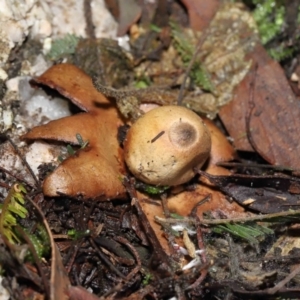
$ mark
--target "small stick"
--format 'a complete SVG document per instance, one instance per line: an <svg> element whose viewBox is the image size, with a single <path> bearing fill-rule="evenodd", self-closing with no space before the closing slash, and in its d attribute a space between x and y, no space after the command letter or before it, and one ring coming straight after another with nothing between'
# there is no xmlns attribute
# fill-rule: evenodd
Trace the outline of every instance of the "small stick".
<svg viewBox="0 0 300 300"><path fill-rule="evenodd" d="M29 165L26 160L21 154L19 150L15 144L11 139L9 136L6 136L7 139L10 143L14 149L14 150L20 158L30 173L35 182L36 182L38 188L39 187L40 187L39 181L35 175L33 171Z"/></svg>
<svg viewBox="0 0 300 300"><path fill-rule="evenodd" d="M249 142L253 148L257 150L258 148L251 134L251 132L250 123L253 111L255 107L254 98L256 82L257 72L258 68L258 64L255 64L252 77L251 79L250 88L250 94L248 102L248 112L245 118L246 124L246 131Z"/></svg>
<svg viewBox="0 0 300 300"><path fill-rule="evenodd" d="M185 73L182 84L181 83L179 94L177 100L177 105L181 105L182 103L183 97L183 93L185 88L186 82L194 63L201 48L205 40L209 33L209 31L207 28L202 34L197 44L197 46L194 53L192 58L190 61Z"/></svg>
<svg viewBox="0 0 300 300"><path fill-rule="evenodd" d="M201 224L204 225L213 225L240 223L252 222L257 221L262 221L271 222L270 219L278 218L283 217L289 217L293 216L300 215L300 210L296 210L292 211L286 211L282 212L263 215L256 215L251 217L241 218L216 219L201 219ZM181 219L162 218L155 215L155 219L158 223L163 224L175 224L182 223L193 224L197 224L196 220L190 217ZM296 220L293 219L294 223Z"/></svg>
<svg viewBox="0 0 300 300"><path fill-rule="evenodd" d="M272 288L269 288L268 291L269 294L274 294L280 290L286 284L300 272L300 265L298 265L288 276L277 284Z"/></svg>

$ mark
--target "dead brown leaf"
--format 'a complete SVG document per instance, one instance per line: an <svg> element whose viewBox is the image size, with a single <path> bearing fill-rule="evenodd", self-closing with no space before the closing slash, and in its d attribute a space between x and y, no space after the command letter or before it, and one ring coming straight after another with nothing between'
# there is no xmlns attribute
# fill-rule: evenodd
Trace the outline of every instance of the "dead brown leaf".
<svg viewBox="0 0 300 300"><path fill-rule="evenodd" d="M186 7L188 11L190 23L190 25L192 29L201 31L206 27L207 27L215 14L220 5L220 1L216 0L212 0L208 1L204 0L182 0L183 3Z"/></svg>
<svg viewBox="0 0 300 300"><path fill-rule="evenodd" d="M50 122L45 125L36 127L23 136L24 139L31 140L39 139L56 140L72 144L79 144L75 135L79 133L83 139L89 141L88 146L80 150L74 155L68 158L51 174L45 180L43 186L44 194L48 196L58 196L60 193L75 197L81 195L85 198L100 198L104 200L112 198L125 198L125 190L121 182L121 178L125 172L122 150L119 146L117 139L117 134L118 126L123 124L116 109L110 101L94 89L91 78L75 66L67 64L60 64L52 67L42 75L34 80L37 84L46 85L58 91L79 107L86 112L75 115Z"/></svg>
<svg viewBox="0 0 300 300"><path fill-rule="evenodd" d="M120 36L124 36L128 30L131 25L137 22L137 21L141 16L141 12L142 12L141 8L138 4L138 1L134 0L130 0L126 1L119 1L119 11L120 9L119 22L118 31L117 35Z"/></svg>
<svg viewBox="0 0 300 300"><path fill-rule="evenodd" d="M142 12L139 1L133 0L124 1L116 0L105 0L106 7L107 7L114 17L118 22L118 27L117 36L124 36L128 30L131 25L136 23L141 16L141 12Z"/></svg>
<svg viewBox="0 0 300 300"><path fill-rule="evenodd" d="M247 57L252 60L253 66L258 66L256 74L253 101L251 104L250 93L251 95L250 84L254 77L250 74L240 83L235 92L234 100L221 109L219 114L227 130L234 141L234 146L239 150L251 151L255 150L266 160L271 164L280 165L296 168L300 167L298 143L299 132L298 134L300 115L298 101L290 87L285 75L282 69L278 63L270 59L266 51L261 45L257 45L253 51ZM202 31L206 28L218 9L219 5L222 1L201 1L183 0L182 2L186 5L190 18L191 29ZM246 123L249 116L250 116L249 128L246 127ZM250 114L250 104L254 107Z"/></svg>
<svg viewBox="0 0 300 300"><path fill-rule="evenodd" d="M299 102L290 87L283 70L278 63L270 59L262 46L257 46L251 57L258 67L255 78L249 73L237 90L234 100L220 111L220 116L231 136L237 149L249 151L254 148L262 157L270 163L276 165L283 165L289 167L296 168L300 168L298 140L299 142L300 115ZM254 78L255 83L253 94L253 99L250 99L251 91L251 82ZM246 127L247 118L249 118L249 128ZM253 110L251 112L251 106L253 106Z"/></svg>

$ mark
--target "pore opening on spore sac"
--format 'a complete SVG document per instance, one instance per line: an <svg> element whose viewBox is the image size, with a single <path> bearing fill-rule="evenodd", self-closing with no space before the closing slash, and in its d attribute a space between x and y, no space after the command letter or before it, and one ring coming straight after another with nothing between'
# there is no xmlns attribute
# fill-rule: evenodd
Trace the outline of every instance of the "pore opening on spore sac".
<svg viewBox="0 0 300 300"><path fill-rule="evenodd" d="M174 124L170 128L169 132L169 136L170 140L175 147L186 148L187 148L194 144L197 139L197 132L194 126L186 122L178 122Z"/></svg>

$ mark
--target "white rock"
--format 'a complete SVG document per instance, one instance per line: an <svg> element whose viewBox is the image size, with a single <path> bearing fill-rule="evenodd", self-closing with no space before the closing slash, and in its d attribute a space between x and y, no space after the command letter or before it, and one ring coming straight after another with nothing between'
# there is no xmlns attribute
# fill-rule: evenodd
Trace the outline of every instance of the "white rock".
<svg viewBox="0 0 300 300"><path fill-rule="evenodd" d="M84 14L84 0L0 0L0 79L7 79L7 74L3 69L12 48L23 43L25 38L38 39L43 43L44 54L49 51L53 39L69 34L86 37L86 22ZM34 62L23 62L21 74L30 76L21 76L8 80L6 84L8 90L0 105L0 131L14 125L14 137L18 147L23 147L25 143L18 140L19 136L35 126L46 123L51 120L61 118L70 115L68 101L60 98L51 98L41 89L33 89L28 83L32 76L38 76L50 67L41 54ZM103 0L91 0L92 20L97 38L105 37L116 38L117 24L106 8ZM51 149L56 148L45 143L36 142L31 145L26 157L36 174L38 165L44 162L50 162L58 158ZM26 171L19 158L9 145L0 145L0 166L18 173L25 175ZM12 104L15 100L20 101L21 110L12 120L13 114L11 110Z"/></svg>
<svg viewBox="0 0 300 300"><path fill-rule="evenodd" d="M31 66L30 75L33 76L39 76L43 73L48 69L49 69L52 64L46 61L43 55L42 56L41 54L37 56L34 62Z"/></svg>
<svg viewBox="0 0 300 300"><path fill-rule="evenodd" d="M58 119L70 115L69 105L69 101L57 97L53 98L49 96L41 89L36 89L31 87L29 83L29 78L23 78L19 78L19 83L18 87L19 91L19 98L24 112L24 116L27 120L27 127L31 128L40 124L48 122L50 120Z"/></svg>
<svg viewBox="0 0 300 300"><path fill-rule="evenodd" d="M19 82L21 78L22 77L16 77L12 78L6 81L6 86L8 91L11 91L18 92L19 88L18 89Z"/></svg>
<svg viewBox="0 0 300 300"><path fill-rule="evenodd" d="M1 275L0 277L0 300L9 300L10 296L7 290L7 289L4 288L2 284L3 277Z"/></svg>
<svg viewBox="0 0 300 300"><path fill-rule="evenodd" d="M2 24L3 27L2 28L6 33L8 38L13 46L16 44L21 44L25 38L28 32L26 27L22 26L22 24L21 22L17 22L13 20L5 20Z"/></svg>
<svg viewBox="0 0 300 300"><path fill-rule="evenodd" d="M84 14L84 0L8 0L0 0L0 57L0 68L6 62L11 49L15 46L21 44L29 34L32 39L38 39L42 41L50 36L54 38L63 36L67 34L72 34L86 38L86 22ZM92 21L95 29L95 34L97 38L102 37L116 38L117 24L107 9L103 0L91 0Z"/></svg>
<svg viewBox="0 0 300 300"><path fill-rule="evenodd" d="M53 36L62 36L68 34L74 34L82 37L86 37L86 24L84 12L84 0L67 0L63 1L59 0L42 0L43 8L51 17L50 21L51 21L53 32ZM96 37L116 37L117 26L116 22L106 8L104 0L94 0L91 2L92 20L95 30Z"/></svg>
<svg viewBox="0 0 300 300"><path fill-rule="evenodd" d="M10 53L10 51L13 47L13 44L9 39L6 33L3 29L4 23L6 22L2 22L0 18L0 67L4 66L4 65L8 58ZM1 15L0 17L1 19Z"/></svg>
<svg viewBox="0 0 300 300"><path fill-rule="evenodd" d="M43 54L47 54L51 49L52 45L52 38L48 37L49 38L44 39L43 46Z"/></svg>
<svg viewBox="0 0 300 300"><path fill-rule="evenodd" d="M2 80L6 80L8 77L7 73L6 72L6 71L1 68L0 69L0 79Z"/></svg>
<svg viewBox="0 0 300 300"><path fill-rule="evenodd" d="M13 114L11 110L9 109L7 110L3 110L2 113L3 130L4 131L5 131L11 128L13 123Z"/></svg>
<svg viewBox="0 0 300 300"><path fill-rule="evenodd" d="M48 37L52 34L52 26L50 21L46 19L41 19L43 20L37 20L33 25L31 29L31 34L34 38L43 39L47 38Z"/></svg>
<svg viewBox="0 0 300 300"><path fill-rule="evenodd" d="M38 166L42 164L43 163L49 163L53 162L53 163L57 162L58 154L59 156L58 152L54 151L54 147L52 145L48 144L45 142L35 141L37 142L32 143L29 147L25 157L27 162L30 166L35 174L36 176L38 173Z"/></svg>
<svg viewBox="0 0 300 300"><path fill-rule="evenodd" d="M93 0L91 3L92 17L93 23L95 27L95 36L98 38L103 37L110 38L114 38L116 37L117 29L118 25L112 16L107 9L105 5L104 0Z"/></svg>
<svg viewBox="0 0 300 300"><path fill-rule="evenodd" d="M1 145L0 152L0 166L5 169L8 170L13 170L13 172L17 172L15 174L21 175L21 171L27 172L26 171L19 156L17 155L16 155L15 151L12 146L8 143L3 143L5 144Z"/></svg>
<svg viewBox="0 0 300 300"><path fill-rule="evenodd" d="M9 55L11 49L16 45L22 43L29 32L30 27L35 20L31 18L27 19L27 15L30 11L37 1L35 0L12 0L8 1L4 0L0 0L0 8L1 6L0 15L0 47L1 51L0 58L0 67L4 65Z"/></svg>

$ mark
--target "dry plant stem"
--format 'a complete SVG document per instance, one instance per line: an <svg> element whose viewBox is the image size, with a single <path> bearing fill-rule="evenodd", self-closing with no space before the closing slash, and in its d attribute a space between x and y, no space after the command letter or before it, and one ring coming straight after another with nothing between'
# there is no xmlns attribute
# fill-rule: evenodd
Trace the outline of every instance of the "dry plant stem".
<svg viewBox="0 0 300 300"><path fill-rule="evenodd" d="M30 188L35 188L32 184L22 178L17 175L11 173L11 172L4 168L0 166L0 171L1 171L9 175L19 181L22 182L28 186L32 187Z"/></svg>
<svg viewBox="0 0 300 300"><path fill-rule="evenodd" d="M104 263L109 267L111 271L115 272L117 275L123 279L126 279L126 277L111 263L101 251L92 238L90 238L89 241L94 248L97 254Z"/></svg>
<svg viewBox="0 0 300 300"><path fill-rule="evenodd" d="M150 87L139 89L117 89L103 85L100 81L101 79L96 77L92 77L94 87L101 93L105 95L107 97L111 97L117 99L122 99L126 98L135 97L139 99L142 95L149 94L166 89L167 89L171 88L168 86L164 86ZM164 100L157 99L155 103L162 105L167 104ZM146 102L146 100L143 101ZM141 103L143 102L142 100Z"/></svg>
<svg viewBox="0 0 300 300"><path fill-rule="evenodd" d="M79 249L80 249L82 244L84 240L84 238L81 238L78 242L77 240L77 244L75 244L73 249L71 248L73 251L69 253L71 253L70 259L68 261L65 267L66 270L68 274L71 272L72 268L74 262ZM83 220L84 218L84 202L81 203L80 216L79 221L78 221L80 228L84 228ZM95 204L94 204L89 211L87 220L89 220L90 215Z"/></svg>
<svg viewBox="0 0 300 300"><path fill-rule="evenodd" d="M99 247L100 247L103 253L108 256L110 261L113 261L116 265L116 263L127 266L133 266L134 264L134 260L132 259L123 257L123 252L116 251L111 247L117 247L117 246L112 239L109 243L109 239L103 238L105 239L101 239L101 237L97 237L97 240L94 240L98 246Z"/></svg>
<svg viewBox="0 0 300 300"><path fill-rule="evenodd" d="M194 212L192 215L192 217L196 220L197 232L197 236L198 246L201 251L202 249L202 253L200 254L201 258L203 264L206 265L208 262L206 255L205 247L204 243L203 238L201 227L201 222L195 211ZM203 281L206 277L208 273L208 267L201 269L200 277L192 284L186 289L190 290L193 289L198 288ZM206 196L205 200L207 198Z"/></svg>
<svg viewBox="0 0 300 300"><path fill-rule="evenodd" d="M33 171L29 165L26 160L21 154L17 147L8 135L7 138L7 139L10 143L14 149L14 150L20 158L30 173L32 177L36 183L37 187L40 188L40 183L36 176L35 175Z"/></svg>
<svg viewBox="0 0 300 300"><path fill-rule="evenodd" d="M86 215L84 215L84 212L82 218L86 220L87 220L87 223L89 219L90 221L90 218L95 208L97 203L96 202L95 200L94 202L92 202L90 207ZM83 213L84 211L84 203L83 201L82 211ZM87 226L88 228L88 225Z"/></svg>
<svg viewBox="0 0 300 300"><path fill-rule="evenodd" d="M268 289L269 294L274 294L280 290L280 289L284 287L285 283L286 284L293 278L298 274L300 273L300 265L298 265L298 267L293 271L284 279L277 284L276 285L275 287L271 288Z"/></svg>
<svg viewBox="0 0 300 300"><path fill-rule="evenodd" d="M52 235L54 240L57 239L72 239L72 237L66 234L54 234Z"/></svg>
<svg viewBox="0 0 300 300"><path fill-rule="evenodd" d="M167 194L165 193L164 192L161 196L162 205L164 214L167 218L170 217L170 212L168 207L168 203Z"/></svg>
<svg viewBox="0 0 300 300"><path fill-rule="evenodd" d="M135 275L140 271L141 267L141 261L139 257L139 255L135 248L130 244L128 240L122 237L114 237L115 240L123 244L129 249L130 249L137 263L137 266L127 275L125 281L124 279L124 283L123 282L118 283L116 286L106 293L103 297L106 299L114 299L115 294L122 290L123 285L127 282L130 282ZM114 293L114 294L107 298L105 297L113 293Z"/></svg>
<svg viewBox="0 0 300 300"><path fill-rule="evenodd" d="M98 275L98 269L96 268L94 268L91 272L88 279L86 279L85 284L86 286L90 286L93 280L94 280L98 277L99 273Z"/></svg>
<svg viewBox="0 0 300 300"><path fill-rule="evenodd" d="M0 182L0 186L6 189L9 189L11 187L9 185L4 183Z"/></svg>
<svg viewBox="0 0 300 300"><path fill-rule="evenodd" d="M182 104L183 96L184 91L186 82L192 68L193 64L194 64L198 54L209 32L208 29L205 29L205 30L202 34L197 44L197 46L193 55L192 59L191 59L187 68L185 72L185 76L184 76L182 84L181 84L179 93L177 101L177 105L181 105Z"/></svg>
<svg viewBox="0 0 300 300"><path fill-rule="evenodd" d="M191 217L193 218L197 217L197 208L202 205L206 202L210 200L212 195L213 194L208 194L206 197L197 203L196 204L193 208L190 214Z"/></svg>
<svg viewBox="0 0 300 300"><path fill-rule="evenodd" d="M96 38L95 33L95 28L93 23L92 14L91 0L84 0L83 4L84 14L86 26L85 31L87 35L90 39L94 39Z"/></svg>
<svg viewBox="0 0 300 300"><path fill-rule="evenodd" d="M255 142L252 137L251 132L250 123L252 114L255 107L254 98L256 81L258 66L256 63L253 69L252 77L250 85L250 93L248 103L248 112L245 118L246 125L246 129L247 137L253 149L258 149L258 148Z"/></svg>
<svg viewBox="0 0 300 300"><path fill-rule="evenodd" d="M154 293L155 289L152 285L148 285L143 288L139 289L137 292L133 293L126 298L126 300L133 300L144 299L145 296L150 294L153 293ZM156 298L154 294L152 297L153 299L157 299L157 296ZM104 300L104 297L99 298L102 300L102 299Z"/></svg>
<svg viewBox="0 0 300 300"><path fill-rule="evenodd" d="M157 256L159 251L155 249L155 245L160 245L158 238L154 232L147 218L144 213L139 201L136 191L134 187L134 181L133 177L132 179L125 178L123 181L124 186L125 186L127 191L130 196L131 200L131 205L135 207L137 214L141 221L141 224L148 239L150 243L153 247L154 252ZM165 264L165 262L169 262L169 258L163 251L163 257L161 257L162 260Z"/></svg>
<svg viewBox="0 0 300 300"><path fill-rule="evenodd" d="M197 225L197 234L198 246L201 251L202 249L202 253L200 254L202 261L203 264L207 263L207 259L206 254L205 247L203 239L203 236L201 228L201 224L200 220L196 215Z"/></svg>
<svg viewBox="0 0 300 300"><path fill-rule="evenodd" d="M201 219L201 225L215 225L238 223L244 223L249 222L260 221L271 222L270 219L300 215L300 210L296 210L292 211L288 211L263 215L258 215L250 217L242 218L215 219L212 220L208 219ZM189 217L181 219L166 218L162 218L155 215L155 219L158 223L163 225L168 224L175 224L182 223L193 224L197 224L197 220L193 218ZM296 222L296 218L295 220L293 219L294 222Z"/></svg>
<svg viewBox="0 0 300 300"><path fill-rule="evenodd" d="M72 249L71 256L67 263L66 262L65 268L67 273L70 274L70 273L72 269L73 263L74 265L75 258L83 242L83 239L81 239L75 246L74 244L74 248L69 248Z"/></svg>
<svg viewBox="0 0 300 300"><path fill-rule="evenodd" d="M257 164L253 163L249 164L242 163L228 162L220 162L216 164L217 166L226 167L239 167L252 168L269 169L278 171L282 171L295 172L295 171L300 172L300 169L294 169L287 166L278 165L274 166L275 165L261 164Z"/></svg>
<svg viewBox="0 0 300 300"><path fill-rule="evenodd" d="M20 235L25 240L29 247L29 249L31 253L32 254L36 265L40 275L43 283L46 296L46 298L49 298L50 296L50 292L48 282L48 280L45 275L43 271L41 263L34 246L29 238L27 233L24 231L22 227L17 224L15 228L16 228L16 230Z"/></svg>
<svg viewBox="0 0 300 300"><path fill-rule="evenodd" d="M54 242L52 237L52 233L48 223L43 213L38 205L26 195L25 196L25 197L31 204L42 219L43 224L46 229L47 233L51 243L51 256L53 259L51 263L51 268L53 271L53 267L55 264L56 250L56 246ZM56 272L51 272L50 283L55 282L54 277L55 279L56 273ZM52 291L53 293L53 289L50 288L50 293L48 299L53 298ZM41 194L42 196L44 195L42 194ZM67 276L67 274L64 275Z"/></svg>
<svg viewBox="0 0 300 300"><path fill-rule="evenodd" d="M138 253L134 247L128 240L123 237L119 236L115 237L114 238L114 239L122 244L124 244L132 253L135 259L137 264L135 268L134 268L130 274L128 274L127 279L128 280L130 280L135 275L138 273L141 267L141 260Z"/></svg>
<svg viewBox="0 0 300 300"><path fill-rule="evenodd" d="M98 77L92 78L94 87L98 90L97 91L109 98L115 98L117 106L122 115L126 118L130 117L134 120L136 120L145 113L138 107L142 103L149 103L149 98L152 102L162 106L165 105L170 105L169 101L164 100L164 98L160 95L170 87L164 86L151 87L140 89L116 89L103 85L102 78Z"/></svg>

